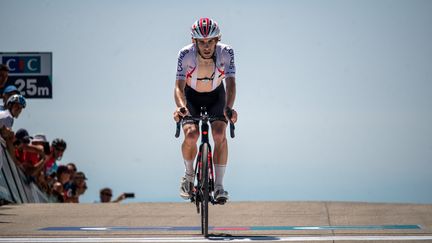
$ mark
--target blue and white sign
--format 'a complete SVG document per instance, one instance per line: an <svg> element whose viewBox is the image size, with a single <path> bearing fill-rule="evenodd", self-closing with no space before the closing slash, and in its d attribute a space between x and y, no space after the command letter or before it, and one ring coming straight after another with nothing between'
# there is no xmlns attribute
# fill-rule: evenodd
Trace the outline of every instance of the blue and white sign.
<svg viewBox="0 0 432 243"><path fill-rule="evenodd" d="M0 52L0 62L8 66L9 70L9 77L6 85L15 85L20 92L27 98L52 98L52 53L50 52L12 53Z"/></svg>

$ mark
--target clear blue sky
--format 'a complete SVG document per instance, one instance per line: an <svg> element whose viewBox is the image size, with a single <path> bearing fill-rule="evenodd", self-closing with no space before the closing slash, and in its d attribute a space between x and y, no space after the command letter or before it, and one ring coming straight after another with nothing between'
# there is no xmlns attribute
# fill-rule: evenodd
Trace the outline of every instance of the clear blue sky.
<svg viewBox="0 0 432 243"><path fill-rule="evenodd" d="M30 100L26 109L14 125L14 130L24 126L31 134L43 132L51 139L63 137L69 144L61 163L74 162L87 174L89 189L80 201L87 202L97 201L99 189L106 186L112 187L116 195L122 192L136 192L137 198L128 202L149 201L181 201L178 195L179 180L184 170L180 152L181 139L174 139L175 127L171 115L175 107L173 97L177 54L180 48L190 43L189 27L198 17L210 16L220 23L223 42L233 46L236 56L238 94L235 106L239 113L236 139L229 140L230 156L225 182L232 200L318 200L432 203L432 76L432 1L426 1L252 1L82 1L0 1L0 52L17 51L53 51L53 100Z"/></svg>

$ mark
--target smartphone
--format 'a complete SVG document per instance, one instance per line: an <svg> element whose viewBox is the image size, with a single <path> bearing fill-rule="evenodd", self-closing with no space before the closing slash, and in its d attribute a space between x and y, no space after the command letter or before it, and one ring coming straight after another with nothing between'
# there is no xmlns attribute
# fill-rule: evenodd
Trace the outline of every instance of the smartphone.
<svg viewBox="0 0 432 243"><path fill-rule="evenodd" d="M135 194L133 193L124 193L126 199L127 198L134 198L135 196Z"/></svg>

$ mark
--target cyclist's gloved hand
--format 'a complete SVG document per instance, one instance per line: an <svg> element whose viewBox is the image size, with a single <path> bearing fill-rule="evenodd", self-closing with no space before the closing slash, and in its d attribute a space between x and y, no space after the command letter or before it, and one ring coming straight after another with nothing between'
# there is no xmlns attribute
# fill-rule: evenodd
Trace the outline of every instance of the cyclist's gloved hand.
<svg viewBox="0 0 432 243"><path fill-rule="evenodd" d="M231 123L236 123L237 121L237 116L238 118L237 112L233 109L229 107L226 107L224 113L225 116L227 120L233 122Z"/></svg>
<svg viewBox="0 0 432 243"><path fill-rule="evenodd" d="M180 121L181 117L182 117L186 116L189 112L186 107L178 107L174 113L173 116L175 121L178 122Z"/></svg>

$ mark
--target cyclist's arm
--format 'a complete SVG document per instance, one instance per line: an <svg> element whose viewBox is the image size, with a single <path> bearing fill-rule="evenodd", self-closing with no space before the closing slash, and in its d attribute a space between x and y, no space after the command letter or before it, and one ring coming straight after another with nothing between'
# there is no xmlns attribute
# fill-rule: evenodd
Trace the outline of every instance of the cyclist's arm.
<svg viewBox="0 0 432 243"><path fill-rule="evenodd" d="M225 79L226 89L226 106L230 108L232 108L234 104L236 95L236 86L235 77L228 77Z"/></svg>
<svg viewBox="0 0 432 243"><path fill-rule="evenodd" d="M226 78L225 77L226 95L226 106L230 108L233 108L234 103L236 95L236 88L235 75L236 71L234 59L234 50L229 46L227 45L223 48L222 53L222 58L224 61L224 67Z"/></svg>
<svg viewBox="0 0 432 243"><path fill-rule="evenodd" d="M176 80L175 90L174 92L174 96L177 107L186 107L186 99L185 95L184 90L186 83L186 81L184 80Z"/></svg>

